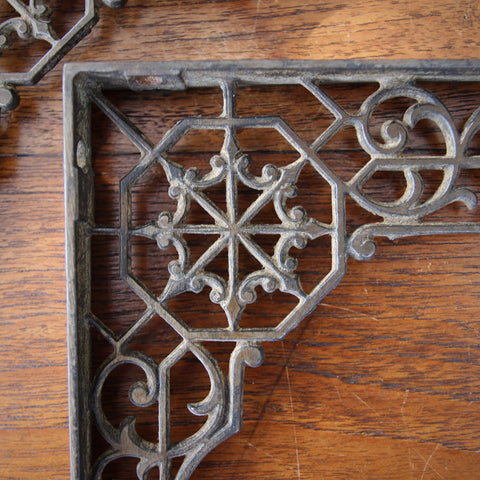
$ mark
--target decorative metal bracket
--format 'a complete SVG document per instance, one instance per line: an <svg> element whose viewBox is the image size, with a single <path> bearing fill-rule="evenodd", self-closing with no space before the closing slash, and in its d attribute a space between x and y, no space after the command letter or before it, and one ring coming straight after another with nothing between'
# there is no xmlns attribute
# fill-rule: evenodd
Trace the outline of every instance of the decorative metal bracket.
<svg viewBox="0 0 480 480"><path fill-rule="evenodd" d="M466 152L480 125L480 108L476 109L459 132L449 111L434 93L419 85L423 81L480 81L480 63L467 61L341 62L239 62L233 63L67 64L64 78L66 223L69 332L69 354L72 479L100 479L107 464L127 456L137 458L137 479L145 480L150 470L158 467L162 480L172 478L172 459L183 457L174 479L187 480L206 453L241 428L244 367L261 365L263 358L262 342L279 340L297 326L340 282L345 273L348 256L367 261L375 252L375 237L400 238L410 236L455 233L480 233L477 222L454 222L428 221L425 217L456 201L472 208L478 203L474 192L457 184L460 172L480 167L480 157ZM175 91L215 86L223 92L223 112L217 117L187 117L175 124L156 145L101 92L108 89ZM119 182L120 225L95 224L90 110L93 103L112 121L138 150L138 161ZM117 336L90 308L91 262L90 241L100 234L120 239L120 278L144 303L144 313L123 333ZM333 117L331 124L310 144L280 116L240 116L236 108L236 88L247 85L299 85L308 90ZM204 366L211 383L210 392L203 402L188 405L191 413L208 418L196 433L176 443L170 439L170 371L189 352ZM124 364L134 364L142 370L146 378L130 387L129 400L138 407L158 406L158 442L148 441L137 434L134 417L127 417L115 427L103 411L102 390L112 371ZM153 293L132 270L132 242L139 237L155 242L160 250L174 249L178 258L170 262L168 282L160 294ZM161 210L147 222L136 224L132 214L132 193L138 182L154 168L161 168L168 185L168 195L175 205L172 211ZM239 130L276 130L291 146L296 158L286 165L264 164L260 171L242 147ZM346 182L320 156L323 146L345 127L353 127L360 147L370 159ZM223 309L226 319L224 328L193 328L167 306L169 300L185 292L198 293L207 288L212 302ZM327 236L331 243L331 269L309 293L302 287L291 248L308 248L310 241ZM243 328L240 320L247 305L255 302L260 290L285 292L293 298L292 310L274 326L263 328ZM186 167L173 159L170 153L186 134L193 132L221 132L223 147L211 157L208 171ZM314 218L305 207L290 205L302 170L309 167L329 189L329 222ZM170 354L161 361L131 347L132 340L157 315L182 337ZM410 134L423 119L432 122L444 138L445 153L437 156L409 156L405 150ZM323 85L374 82L377 87L352 114L327 94ZM407 187L399 198L391 201L377 200L364 187L377 171L403 174ZM384 122L377 137L371 130L372 114L385 102L399 99L409 100L403 116ZM109 343L111 352L96 372L89 372L90 328L100 334ZM346 201L348 197L379 219L346 232ZM205 346L205 342L235 342L227 373ZM109 448L91 465L90 414ZM188 235L208 235L215 239L197 260L192 260ZM239 276L240 247L255 259L259 267L243 278ZM422 172L435 171L442 177L434 192L425 199ZM207 224L191 224L188 216L193 203L212 220ZM256 191L256 197L243 212L238 207L241 187ZM224 276L210 270L210 263L223 252L229 265ZM257 214L270 203L278 220L269 224L256 221ZM224 209L213 201L207 190L223 184L225 194ZM273 253L267 253L257 240L257 236L274 237Z"/></svg>
<svg viewBox="0 0 480 480"><path fill-rule="evenodd" d="M5 111L14 110L18 106L19 98L15 87L25 85L34 85L42 78L78 43L88 34L99 19L98 14L99 8L104 5L114 8L119 8L125 4L127 0L85 0L84 14L69 31L59 38L52 25L52 10L41 0L29 0L28 5L21 0L5 0L11 5L18 15L0 23L0 56L2 51L11 47L17 35L21 40L32 39L50 44L50 48L36 63L28 72L0 72L0 109Z"/></svg>

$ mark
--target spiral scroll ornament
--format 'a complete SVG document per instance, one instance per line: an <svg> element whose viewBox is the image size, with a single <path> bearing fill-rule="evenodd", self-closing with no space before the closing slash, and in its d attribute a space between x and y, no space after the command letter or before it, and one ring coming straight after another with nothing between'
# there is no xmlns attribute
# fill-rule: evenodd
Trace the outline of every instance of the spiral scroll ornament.
<svg viewBox="0 0 480 480"><path fill-rule="evenodd" d="M66 113L67 268L69 281L70 355L72 442L80 451L72 460L73 478L100 480L108 465L125 457L135 458L137 480L145 480L153 469L158 469L161 479L187 480L205 455L241 428L245 366L258 367L264 359L262 342L280 340L303 320L344 277L349 256L364 261L374 255L377 237L397 238L448 233L480 233L479 223L431 221L428 216L454 203L473 209L478 202L475 193L458 182L462 172L480 168L480 157L471 153L470 145L480 129L480 107L475 110L461 128L437 95L420 85L420 80L435 80L440 70L442 79L480 78L480 64L449 64L449 68L429 63L390 64L335 62L326 64L294 62L240 63L178 63L136 65L114 64L84 67L77 64L66 69ZM219 116L186 116L171 127L159 142L155 143L102 93L110 87L137 91L148 77L148 88L165 92L210 87L220 90L223 98L223 110ZM119 181L119 225L108 226L95 223L90 112L94 103L139 152L137 161ZM122 334L114 333L90 310L91 262L90 242L99 234L119 239L120 280L140 299L145 310ZM257 85L294 85L304 87L334 118L312 143L305 140L285 119L273 112L271 116L238 115L236 102L238 86ZM171 437L170 381L174 367L188 355L201 364L211 387L203 400L187 405L189 412L205 420L196 432L174 442ZM155 406L158 413L158 435L156 441L141 437L135 416L127 415L118 424L111 421L105 410L104 387L116 370L127 364L138 369L141 378L129 385L128 402L140 409ZM368 158L347 181L341 178L333 165L324 160L324 149L331 139L346 128L354 128L357 143ZM272 130L287 142L295 157L287 163L255 165L256 160L244 148L238 132L247 130L262 134ZM160 252L174 252L166 270L166 284L155 293L132 267L136 241L141 239ZM199 327L191 325L168 305L171 300L184 294L207 292L211 303L220 307L224 320L223 326L210 326L207 314ZM254 306L260 295L281 292L291 297L291 310L273 325L247 328L241 322L248 305ZM322 236L330 240L329 269L311 290L304 289L298 270L299 255ZM162 360L133 347L135 337L158 317L179 337L175 346ZM223 140L220 148L197 166L188 168L174 157L174 149L190 134L208 137L213 130ZM151 171L161 172L162 181L155 186L170 203L170 209L160 207L147 221L139 221L134 214L133 197ZM297 202L299 178L307 167L326 186L328 222ZM368 80L376 83L376 90L361 101L354 112L330 97L323 85L332 83L347 84ZM424 155L408 148L421 122L433 124L444 145L443 153ZM404 188L397 198L380 199L368 192L368 184L377 173L403 175ZM84 359L89 352L90 328L103 337L111 352L92 376ZM88 423L81 423L90 416L109 447L90 465L86 459L90 458ZM348 229L347 198L376 219ZM230 342L234 345L226 368L210 353L208 342ZM202 236L212 240L197 259L192 254L192 238ZM253 258L257 267L242 277L239 266L245 253ZM383 107L394 102L406 108L378 122ZM433 189L426 190L424 174L433 171L440 179ZM255 192L254 200L241 210L239 206L243 189ZM211 266L221 254L226 258L227 271L220 275ZM266 223L257 214L268 205L275 214L274 222ZM196 223L189 220L194 205L209 222ZM221 202L213 200L208 192L213 188L222 191ZM259 238L270 238L273 248L267 252ZM178 458L182 460L175 474L172 465Z"/></svg>

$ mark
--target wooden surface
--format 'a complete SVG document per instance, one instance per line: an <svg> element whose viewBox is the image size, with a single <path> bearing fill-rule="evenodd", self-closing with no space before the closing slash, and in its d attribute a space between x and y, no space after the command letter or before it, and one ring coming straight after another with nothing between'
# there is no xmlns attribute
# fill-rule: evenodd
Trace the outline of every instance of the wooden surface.
<svg viewBox="0 0 480 480"><path fill-rule="evenodd" d="M192 478L199 479L263 478L268 479L426 479L463 480L480 479L480 306L478 302L480 244L474 236L448 236L380 242L375 258L365 263L349 261L348 272L340 286L284 341L266 345L266 364L246 372L244 430L210 453ZM66 479L69 475L65 303L61 67L57 67L37 87L21 89L22 103L14 113L1 117L0 170L0 479ZM112 60L300 59L365 58L478 58L480 54L480 8L476 2L430 1L299 2L295 1L130 1L122 11L102 10L102 18L92 34L68 55L65 61ZM473 85L463 92L445 93L445 98L464 116L480 104L480 87ZM25 63L16 49L13 56L0 60L1 69ZM134 105L132 115L141 120L143 111ZM58 17L58 25L65 25L66 17ZM127 471L120 478L136 478Z"/></svg>

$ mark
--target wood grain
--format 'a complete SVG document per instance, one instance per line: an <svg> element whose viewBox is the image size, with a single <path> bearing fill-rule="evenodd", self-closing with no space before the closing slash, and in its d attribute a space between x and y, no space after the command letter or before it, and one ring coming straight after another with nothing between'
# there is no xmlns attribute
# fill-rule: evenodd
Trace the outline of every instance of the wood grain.
<svg viewBox="0 0 480 480"><path fill-rule="evenodd" d="M341 285L325 299L322 305L282 342L267 344L265 365L247 371L244 430L210 453L192 478L334 479L449 480L480 479L480 355L479 351L480 311L478 300L480 246L476 237L466 235L379 242L377 254L369 263L349 261L348 272ZM65 306L61 70L59 65L34 88L21 88L21 107L0 120L0 477L6 479L67 479L69 475ZM478 58L480 54L479 28L480 10L479 2L367 0L363 2L309 1L205 1L130 0L127 7L116 12L104 8L97 28L62 61L252 59L411 58ZM99 176L98 189L112 185L133 151L105 124L97 143L99 158L108 159L113 150L123 155L120 164L111 161L108 172ZM479 102L478 85L455 91L447 85L441 98L456 110L460 125ZM336 139L325 157L333 164L341 165L346 176L365 160L345 138ZM153 122L161 108L151 104L140 110L134 99L124 99L126 109L158 139L162 135L162 124ZM19 47L0 60L1 69L22 65L25 52ZM306 133L326 122L302 126L302 111L291 102L292 121ZM193 363L179 369L179 403L187 397L181 386ZM284 105L289 95L265 100L265 106ZM191 428L179 412L179 434ZM452 218L468 213L455 207L444 214ZM358 224L365 218L352 205L351 216ZM69 22L66 10L55 20L60 26ZM163 118L171 120L181 112L172 107ZM464 180L479 189L478 174ZM137 340L146 349L150 332ZM121 478L136 478L126 467ZM338 98L348 98L349 92L337 91ZM281 307L270 306L273 319ZM147 432L150 419L146 414L143 427ZM77 11L75 2L64 2ZM469 217L478 219L478 210Z"/></svg>

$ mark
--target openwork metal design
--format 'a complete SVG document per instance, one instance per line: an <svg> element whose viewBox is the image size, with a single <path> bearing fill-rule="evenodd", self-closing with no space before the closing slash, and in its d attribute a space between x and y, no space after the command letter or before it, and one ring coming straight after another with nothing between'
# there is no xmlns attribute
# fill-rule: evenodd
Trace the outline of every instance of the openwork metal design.
<svg viewBox="0 0 480 480"><path fill-rule="evenodd" d="M52 10L41 0L29 0L27 4L21 0L6 0L16 12L17 16L11 18L0 23L0 56L2 51L10 48L17 39L23 40L32 39L50 44L50 48L40 60L27 72L0 72L0 109L7 111L17 107L19 100L15 87L21 85L32 85L36 83L47 73L78 43L89 33L98 20L98 10L103 4L113 8L117 8L125 4L127 0L85 0L84 15L69 31L60 38L55 31L52 24Z"/></svg>
<svg viewBox="0 0 480 480"><path fill-rule="evenodd" d="M232 63L98 64L68 65L65 72L65 175L67 218L67 251L70 365L72 467L73 479L100 479L107 464L122 457L138 458L137 479L145 479L151 469L158 468L162 479L172 478L172 458L184 458L174 478L187 480L203 457L214 447L241 428L244 365L259 366L264 358L261 342L279 340L299 324L344 277L348 256L367 261L375 252L375 237L395 238L448 233L479 233L478 222L431 222L424 218L455 201L473 209L477 201L473 192L456 184L461 171L480 167L480 157L466 155L470 144L480 127L480 108L476 110L459 132L450 113L433 92L417 85L420 80L464 81L480 79L480 64L468 62L407 62L401 63L333 62L321 63L303 62ZM157 145L101 94L103 89L175 90L217 86L223 93L223 111L219 117L187 117L174 125ZM95 103L139 151L138 162L120 182L120 227L95 224L90 136L90 104ZM145 304L145 312L121 335L114 334L90 309L90 240L97 235L111 235L120 239L120 277ZM236 88L244 85L303 85L335 118L313 143L308 143L279 116L243 117L236 114ZM195 434L175 443L170 438L170 371L189 351L203 364L211 383L210 392L203 402L188 405L193 414L206 417L205 423ZM136 364L144 373L146 379L131 386L129 400L138 407L158 405L158 442L147 441L136 432L135 417L126 417L118 427L111 424L103 410L102 390L111 373L121 364ZM132 241L140 236L149 239L163 250L174 248L178 258L170 262L168 282L160 294L154 294L132 271ZM286 165L265 164L260 174L252 173L252 158L244 152L238 138L239 129L276 130L296 151L296 159ZM370 159L346 182L318 156L325 144L346 126L354 126L359 144ZM160 210L148 223L136 224L132 214L132 193L139 180L160 165L168 184L168 195L175 205L173 211ZM205 327L193 328L167 306L169 300L185 292L197 293L208 289L211 302L220 305L226 316L224 328ZM207 174L172 161L170 152L189 132L221 131L223 146L211 159ZM310 241L325 235L331 240L331 269L308 294L303 290L291 248L308 249ZM292 310L274 326L262 328L243 328L240 321L246 305L254 303L261 288L267 292L281 291L293 297ZM318 221L301 205L293 204L299 175L308 165L330 189L331 222ZM130 343L157 314L182 337L180 343L166 358L161 361L131 348ZM421 120L433 122L443 136L446 152L438 156L410 156L404 152L410 134ZM356 113L349 113L326 93L321 85L335 82L348 84L361 81L377 82L379 88L365 99ZM378 172L400 172L405 177L406 189L397 200L383 202L366 193L365 184ZM89 328L94 328L111 344L111 354L89 381ZM384 122L378 137L371 130L372 115L382 104L395 99L408 99L409 104L402 117ZM379 220L365 224L346 234L346 201L348 196ZM90 466L89 413L110 447ZM236 343L226 373L203 343L207 341ZM214 240L199 258L192 261L188 235L210 235ZM243 278L239 277L240 246L258 262L258 268ZM436 171L443 178L428 199L423 194L423 171ZM209 270L210 263L223 251L228 257L228 273L223 277ZM191 224L187 217L194 202L212 219L210 224ZM256 199L243 211L239 211L239 190L244 186L257 192ZM278 220L268 224L255 221L258 212L271 202ZM220 185L225 190L225 209L208 197L207 189ZM258 235L275 237L273 255L266 252L256 240Z"/></svg>
<svg viewBox="0 0 480 480"><path fill-rule="evenodd" d="M219 334L224 340L241 339L245 332L239 326L239 321L246 304L255 302L256 296L255 289L260 286L269 293L278 289L299 298L298 310L292 318L295 322L305 316L305 305L312 302L303 290L295 272L296 260L288 255L291 247L303 248L309 240L328 234L338 239L338 229L332 224L327 225L309 217L303 207L287 208L286 200L295 196L295 183L303 167L308 163L315 167L318 173L335 188L334 178L322 165L315 162L309 147L279 118L249 119L235 118L233 85L224 84L227 105L223 117L216 119L186 119L175 126L159 145L148 149L144 160L121 183L122 203L128 207L132 186L152 165L161 164L170 185L169 196L177 201L176 213L162 212L154 222L131 229L130 207L122 218L121 240L125 246L123 261L125 266L129 264L129 239L134 235L142 235L154 239L162 250L174 245L178 253L178 260L169 265L170 279L162 294L156 299L126 270L125 277L132 289L145 301L168 318L169 323L183 336L192 340L211 336L210 329L199 332L190 332L181 321L170 314L163 306L168 299L186 291L199 292L204 288L210 288L210 300L221 305L228 319L228 330L214 332L215 339ZM255 176L248 170L252 160L241 151L236 139L236 131L241 128L275 128L299 151L299 158L287 166L278 168L271 164L264 166L261 176ZM194 168L186 170L168 159L168 151L182 136L193 129L206 130L214 128L226 131L222 151L211 158L211 171L203 176ZM215 235L219 237L195 263L190 262L189 248L184 238L184 234ZM250 274L240 282L238 276L238 244L243 245L262 267ZM192 200L196 202L214 219L215 225L190 225L185 222ZM239 214L237 192L239 182L259 192L259 196L244 213ZM227 209L225 213L216 205L202 191L218 183L225 183ZM224 249L228 249L228 280L208 271L208 264ZM279 224L257 225L253 220L257 214L269 202L273 202ZM255 235L272 235L278 238L273 256L268 256L255 241ZM326 289L335 283L339 269L336 264L331 276L321 285ZM256 335L279 337L274 329L256 333ZM288 327L292 320L288 320L282 330ZM99 102L108 108L104 100ZM129 126L122 124L126 132ZM338 257L333 261L338 264ZM134 132L130 131L133 140Z"/></svg>

